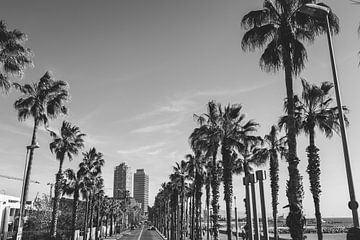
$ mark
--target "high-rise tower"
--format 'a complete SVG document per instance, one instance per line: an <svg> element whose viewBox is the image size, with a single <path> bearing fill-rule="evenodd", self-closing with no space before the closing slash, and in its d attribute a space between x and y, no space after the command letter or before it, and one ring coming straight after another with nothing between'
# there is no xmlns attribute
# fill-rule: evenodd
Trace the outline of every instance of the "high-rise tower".
<svg viewBox="0 0 360 240"><path fill-rule="evenodd" d="M125 197L125 192L127 191L129 192L129 196L132 196L132 175L131 168L126 165L126 163L122 163L114 168L114 178L113 193L113 197L117 199L119 199Z"/></svg>
<svg viewBox="0 0 360 240"><path fill-rule="evenodd" d="M146 173L145 175L144 169L137 169L135 174L134 172L134 197L137 202L141 203L142 211L142 213L147 214L148 210L149 187L149 177Z"/></svg>

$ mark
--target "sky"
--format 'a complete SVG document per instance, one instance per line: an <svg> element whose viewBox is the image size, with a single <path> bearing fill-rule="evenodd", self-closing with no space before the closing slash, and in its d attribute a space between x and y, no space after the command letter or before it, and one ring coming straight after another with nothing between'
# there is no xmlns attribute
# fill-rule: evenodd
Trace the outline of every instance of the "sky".
<svg viewBox="0 0 360 240"><path fill-rule="evenodd" d="M35 0L31 1L3 0L0 15L10 29L18 28L29 36L26 44L34 53L34 67L27 69L21 83L37 82L46 71L51 71L56 79L68 81L70 89L69 115L51 122L51 129L59 129L63 120L73 123L87 134L85 152L92 147L103 153L106 162L103 171L106 193L112 195L113 175L114 167L124 161L134 170L143 168L150 178L149 203L152 204L162 182L167 182L173 166L191 151L188 142L189 135L196 126L193 115L205 113L208 100L215 100L223 105L241 103L247 120L253 119L260 124L258 134L262 136L270 131L271 125L275 124L283 113L283 100L285 96L284 72L268 73L261 71L258 64L261 51L243 52L240 44L244 31L240 25L241 18L249 11L261 8L263 1L245 0L186 0L56 1ZM358 96L359 82L360 40L358 34L360 5L354 5L349 1L327 0L326 2L340 18L341 31L333 40L343 104L350 108L350 125L347 130L351 161L356 195L360 195L360 149L358 145L360 110ZM316 134L316 143L320 150L321 166L321 210L324 217L352 216L346 205L349 199L341 140L338 134L328 140L320 133ZM25 122L19 122L12 103L20 96L16 91L0 96L0 149L1 157L0 174L22 178L25 160L26 146L30 144L33 123L31 119ZM49 149L50 137L42 127L38 134L39 149L35 151L31 178L41 184L30 184L29 199L50 191L48 183L54 182L59 163ZM325 36L319 36L313 44L306 43L308 58L306 68L294 82L294 93L301 93L300 76L315 84L332 80L328 46ZM307 217L314 217L314 211L306 170L307 160L305 151L308 141L307 136L299 136L298 141L298 154L301 161L299 167L304 182L304 212ZM280 215L287 214L288 209L282 209L287 204L285 184L288 177L286 161L282 160L280 164L280 178L279 207ZM20 196L22 181L0 178L0 191L15 196ZM245 197L241 176L234 176L234 193L239 200ZM63 168L76 168L83 156L79 155L72 162L66 161ZM265 182L266 190L267 211L271 212L269 179ZM225 203L221 200L221 209L225 210Z"/></svg>

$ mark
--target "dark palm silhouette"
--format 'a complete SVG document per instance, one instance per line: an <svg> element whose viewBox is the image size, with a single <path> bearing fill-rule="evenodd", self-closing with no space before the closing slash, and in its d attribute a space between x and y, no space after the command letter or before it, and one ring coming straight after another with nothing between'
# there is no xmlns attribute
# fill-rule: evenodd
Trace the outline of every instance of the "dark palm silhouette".
<svg viewBox="0 0 360 240"><path fill-rule="evenodd" d="M278 239L277 216L278 211L277 208L278 203L279 181L279 156L282 157L286 154L285 137L279 138L279 130L277 126L272 126L270 132L266 135L265 135L264 139L267 144L267 148L264 148L265 153L269 158L269 169L270 181L272 200L272 206L274 234L274 239L276 240Z"/></svg>
<svg viewBox="0 0 360 240"><path fill-rule="evenodd" d="M59 80L54 80L50 73L46 72L44 76L40 78L38 83L24 85L19 88L24 95L14 102L14 107L18 112L18 117L19 121L24 121L30 117L34 118L34 124L30 148L29 149L29 155L27 171L25 181L23 199L22 203L25 203L27 198L33 158L34 156L34 148L37 144L36 139L39 126L43 124L47 127L50 119L56 118L60 114L67 114L67 107L63 104L69 99L68 86L66 82Z"/></svg>
<svg viewBox="0 0 360 240"><path fill-rule="evenodd" d="M66 180L64 183L63 190L63 194L68 195L73 195L72 219L71 222L72 240L75 234L77 217L77 211L79 203L79 199L82 192L86 190L86 185L85 187L86 179L86 172L82 169L80 167L76 173L71 169L67 169L64 171L64 175Z"/></svg>
<svg viewBox="0 0 360 240"><path fill-rule="evenodd" d="M52 131L49 132L54 141L49 144L51 152L55 154L57 160L59 160L59 167L57 175L56 173L55 191L55 195L53 205L52 219L51 223L50 234L50 238L55 239L56 237L56 230L58 217L59 205L62 192L63 173L62 169L64 161L67 156L70 162L73 158L73 156L78 154L80 149L84 148L84 138L85 134L81 133L79 127L70 124L69 122L63 121L60 131L59 135Z"/></svg>
<svg viewBox="0 0 360 240"><path fill-rule="evenodd" d="M243 37L242 42L242 49L253 51L259 49L265 48L260 60L260 67L266 71L277 71L284 68L285 74L285 81L287 98L289 121L287 131L288 152L287 157L289 175L289 179L287 183L287 194L290 210L287 220L287 225L289 226L291 237L296 240L303 240L304 218L302 208L303 191L302 178L298 169L299 160L297 156L296 141L295 110L293 88L293 77L298 75L304 67L307 56L306 50L302 42L303 41L313 42L316 36L326 32L326 24L299 12L299 10L304 4L314 2L311 0L296 0L292 1L274 0L265 0L262 9L249 12L242 18L242 25L246 32ZM339 29L337 17L333 13L329 13L329 19L330 25L333 31L337 33Z"/></svg>
<svg viewBox="0 0 360 240"><path fill-rule="evenodd" d="M12 85L10 78L13 76L17 76L21 77L24 73L25 68L31 64L32 64L32 53L30 49L25 47L24 44L28 37L22 32L16 29L14 30L9 30L6 25L4 21L0 21L0 89L6 92L9 90ZM15 84L16 88L20 85Z"/></svg>
<svg viewBox="0 0 360 240"><path fill-rule="evenodd" d="M315 144L315 128L318 128L321 132L325 133L326 137L332 137L334 132L339 132L340 128L338 114L338 110L336 106L332 107L333 99L331 98L330 91L333 87L333 84L329 82L324 82L319 86L313 85L309 83L304 79L302 79L303 93L302 91L301 99L295 97L296 113L296 120L299 130L305 133L309 138L309 145L306 150L308 154L308 164L307 171L309 175L310 184L310 188L313 198L315 209L315 213L317 224L317 234L319 240L323 239L322 230L322 221L320 209L320 195L321 191L320 176L321 169L320 168L320 158L318 153L319 151ZM286 124L288 120L286 116L285 116L280 119L280 125ZM344 105L343 108L344 112L349 111ZM344 121L348 124L347 117Z"/></svg>

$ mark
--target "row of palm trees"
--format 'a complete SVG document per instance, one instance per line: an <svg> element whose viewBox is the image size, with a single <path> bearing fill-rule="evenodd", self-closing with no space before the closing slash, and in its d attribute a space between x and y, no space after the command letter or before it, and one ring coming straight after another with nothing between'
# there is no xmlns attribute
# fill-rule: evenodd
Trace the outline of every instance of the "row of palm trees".
<svg viewBox="0 0 360 240"><path fill-rule="evenodd" d="M206 196L205 206L209 221L210 198L213 211L212 216L212 232L214 239L218 239L219 199L219 186L222 181L224 188L224 199L226 207L226 233L229 240L232 236L231 213L233 191L232 174L241 174L247 176L253 172L253 168L262 166L269 160L269 169L275 239L278 239L277 224L277 212L279 185L279 157L287 158L290 153L287 137L279 135L281 129L288 129L290 120L287 108L288 104L286 99L285 103L286 115L280 118L277 126L272 126L269 133L262 138L256 135L259 124L252 120L245 121L245 114L243 114L241 105L235 104L224 107L214 101L208 102L206 114L194 115L198 125L190 135L189 140L193 153L186 155L185 159L176 164L168 182L163 184L155 199L154 208L152 212L154 220L162 232L171 239L184 239L184 234L190 232L190 239L201 239L201 205L202 189L205 188ZM320 206L320 160L317 148L315 144L315 127L330 137L339 130L338 113L337 108L332 106L333 102L330 92L333 86L328 82L324 82L320 86L312 85L302 78L303 91L301 96L294 95L295 132L297 136L302 132L309 136L309 145L306 150L308 154L308 164L307 171L309 175L311 192L313 197L317 227L318 239L322 239L322 232ZM300 207L292 203L288 205L291 211L303 211ZM288 226L294 224L289 217L287 221ZM205 228L209 230L209 222ZM209 232L206 237L209 239ZM246 213L250 210L246 209Z"/></svg>
<svg viewBox="0 0 360 240"><path fill-rule="evenodd" d="M32 64L32 51L25 47L26 35L18 30L9 30L4 22L0 20L0 88L7 93L12 87L22 94L14 103L14 107L17 111L18 121L24 121L30 118L33 120L33 127L31 143L28 147L29 154L23 198L25 204L28 194L29 184L35 149L37 148L37 137L38 129L43 126L49 133L52 141L49 145L50 150L59 162L59 167L56 176L52 216L50 227L50 238L55 240L56 236L60 200L64 194L73 196L73 208L71 234L73 238L76 228L77 213L78 204L81 199L85 200L86 204L85 218L83 229L85 237L88 233L87 229L93 227L95 218L97 230L95 238L99 239L98 230L104 218L106 227L110 218L110 233L114 232L113 223L118 222L126 210L126 200L118 200L110 198L104 195L104 185L101 170L104 164L103 154L92 147L88 152L83 152L83 159L77 171L70 169L63 170L63 165L66 158L70 161L79 154L84 145L84 138L85 134L81 132L79 127L64 120L58 133L49 129L50 120L57 118L61 115L66 115L68 111L66 104L70 97L69 92L69 85L64 81L55 79L50 72L46 72L37 83L21 84L13 81L18 77L22 77L26 68ZM90 238L92 233L90 230Z"/></svg>

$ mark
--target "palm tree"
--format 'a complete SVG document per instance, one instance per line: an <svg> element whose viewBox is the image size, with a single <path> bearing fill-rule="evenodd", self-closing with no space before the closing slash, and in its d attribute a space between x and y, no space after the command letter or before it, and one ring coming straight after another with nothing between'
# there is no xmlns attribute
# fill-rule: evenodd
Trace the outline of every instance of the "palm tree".
<svg viewBox="0 0 360 240"><path fill-rule="evenodd" d="M219 131L217 124L218 119L219 115L215 101L210 101L207 105L207 113L200 115L194 115L195 119L200 126L194 129L193 133L189 136L190 144L193 149L198 149L205 152L205 157L213 162L212 166L211 175L212 203L213 213L212 217L213 225L213 232L214 240L219 240L219 222L218 224L219 216L219 189L220 181L218 163L217 158L217 154L219 149L220 143Z"/></svg>
<svg viewBox="0 0 360 240"><path fill-rule="evenodd" d="M63 194L69 195L73 195L73 203L71 227L72 235L72 240L75 234L77 217L77 211L79 202L80 194L85 191L86 191L87 188L85 184L86 184L86 172L81 168L80 167L76 173L71 169L65 169L64 174L66 179L65 183L63 187Z"/></svg>
<svg viewBox="0 0 360 240"><path fill-rule="evenodd" d="M339 132L340 128L337 107L331 107L332 101L333 100L330 95L330 91L333 87L333 84L329 82L323 82L320 87L309 83L304 79L302 79L303 90L301 100L297 98L296 105L297 114L295 115L298 117L297 121L300 125L299 129L309 136L309 145L306 150L308 154L308 164L307 171L309 175L310 184L310 188L313 198L315 209L315 213L317 224L317 231L318 239L322 240L322 221L320 209L320 195L321 191L320 176L320 158L318 153L319 151L315 144L315 126L328 137L332 137L334 132ZM343 105L344 113L349 110ZM345 119L347 124L349 122Z"/></svg>
<svg viewBox="0 0 360 240"><path fill-rule="evenodd" d="M207 234L207 238L205 239L209 240L210 236L209 237L210 231L210 200L211 182L211 175L212 163L211 161L207 161L205 165L205 171L204 175L205 179L204 180L206 195L206 201L205 199L206 207L206 211L207 215L206 217L207 221L206 224Z"/></svg>
<svg viewBox="0 0 360 240"><path fill-rule="evenodd" d="M50 131L50 134L53 139L49 146L52 153L55 153L57 161L59 159L59 167L57 175L56 173L55 192L54 202L53 206L52 219L50 231L50 237L54 240L56 237L56 229L58 217L59 205L61 194L62 189L61 184L63 180L63 174L62 169L64 161L67 156L70 162L73 158L73 155L77 155L80 149L84 147L84 138L85 134L81 133L79 127L70 124L69 122L63 121L60 131L60 135L59 135L52 131Z"/></svg>
<svg viewBox="0 0 360 240"><path fill-rule="evenodd" d="M287 160L288 164L289 178L287 185L287 194L290 210L287 220L287 224L290 230L291 237L296 240L303 239L304 219L302 208L303 191L302 182L302 178L299 172L298 167L299 160L297 156L296 143L296 129L294 115L295 110L293 88L293 77L297 76L304 67L307 57L306 50L302 42L304 40L310 42L314 41L316 36L326 32L326 24L312 18L298 11L300 7L307 3L313 2L313 0L295 0L291 1L277 0L265 0L262 9L249 12L242 18L242 26L247 31L244 35L242 41L242 49L253 51L258 48L266 47L260 59L260 67L266 71L277 71L283 68L285 72L285 82L286 88L289 120L287 132L288 148ZM330 12L329 17L330 26L336 34L339 30L338 19L334 14Z"/></svg>
<svg viewBox="0 0 360 240"><path fill-rule="evenodd" d="M86 207L84 227L84 238L85 240L87 236L88 222L90 220L90 227L92 227L92 219L88 220L90 202L92 201L93 195L95 191L95 178L101 174L101 169L106 161L103 159L103 155L101 152L97 152L97 150L93 147L87 152L83 153L83 160L79 165L81 169L83 169L84 173L87 177L85 179L86 181L84 185L86 186L83 190L83 195L86 201ZM91 236L91 231L90 234Z"/></svg>
<svg viewBox="0 0 360 240"><path fill-rule="evenodd" d="M34 124L31 142L31 146L29 148L29 156L25 179L24 192L22 202L25 203L27 198L32 165L34 153L34 148L37 144L36 139L37 135L37 131L40 125L44 124L47 128L49 120L55 118L60 114L67 114L67 107L63 104L69 99L68 86L66 82L59 80L54 80L50 73L46 72L44 76L41 77L39 83L30 84L26 84L19 89L24 95L14 102L14 106L18 113L18 117L19 121L24 121L30 117L34 118Z"/></svg>
<svg viewBox="0 0 360 240"><path fill-rule="evenodd" d="M194 232L193 235L193 239L202 239L201 228L201 206L202 188L204 184L204 159L199 150L194 149L194 155L188 153L185 157L188 162L188 172L190 177L193 181L194 192L193 211L193 215L192 228Z"/></svg>
<svg viewBox="0 0 360 240"><path fill-rule="evenodd" d="M94 205L96 205L96 227L95 236L95 240L98 240L99 238L98 233L100 228L101 222L99 222L100 216L101 204L103 200L105 195L104 190L104 186L103 182L104 182L103 178L100 176L99 176L96 181L95 186L96 186L95 197Z"/></svg>
<svg viewBox="0 0 360 240"><path fill-rule="evenodd" d="M8 30L5 21L0 21L0 84L0 89L6 92L9 90L12 85L9 78L14 75L22 77L23 74L26 67L32 64L32 53L30 49L25 47L24 43L27 39L27 35L17 29L13 30ZM20 87L16 83L15 86Z"/></svg>
<svg viewBox="0 0 360 240"><path fill-rule="evenodd" d="M181 192L180 199L181 206L180 213L180 240L183 240L184 238L184 231L185 233L184 224L184 209L185 189L185 180L187 177L187 162L183 160L179 162L181 163L176 162L176 166L173 167L174 175L173 175L179 183L180 185L180 194Z"/></svg>
<svg viewBox="0 0 360 240"><path fill-rule="evenodd" d="M241 111L241 105L233 104L235 105L228 105L222 112L220 105L219 106L221 121L219 122L220 126L219 126L222 131L221 138L221 147L223 170L224 192L224 199L226 203L227 223L227 231L228 239L230 240L232 235L231 215L232 191L232 177L234 160L233 156L235 152L241 151L247 145L247 141L251 141L252 137L250 134L256 131L258 124L255 122L250 120L250 121L243 123L245 115L240 113Z"/></svg>
<svg viewBox="0 0 360 240"><path fill-rule="evenodd" d="M223 109L218 103L216 113L216 121L211 123L215 126L218 143L221 147L223 170L224 192L224 199L226 204L227 224L227 235L230 240L232 236L231 216L232 192L233 192L232 185L233 159L232 154L236 151L240 151L244 146L248 140L250 134L257 130L258 124L251 120L244 123L245 115L241 113L242 106L238 104L229 105Z"/></svg>
<svg viewBox="0 0 360 240"><path fill-rule="evenodd" d="M284 138L279 138L278 136L279 130L277 126L273 125L270 130L269 134L265 135L264 139L268 146L269 147L264 149L266 153L269 157L270 163L269 176L270 174L270 181L272 200L272 205L274 232L274 239L277 240L279 236L278 237L277 220L277 215L278 211L277 208L278 202L279 180L279 154L282 158L285 153L285 142Z"/></svg>

